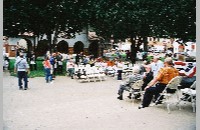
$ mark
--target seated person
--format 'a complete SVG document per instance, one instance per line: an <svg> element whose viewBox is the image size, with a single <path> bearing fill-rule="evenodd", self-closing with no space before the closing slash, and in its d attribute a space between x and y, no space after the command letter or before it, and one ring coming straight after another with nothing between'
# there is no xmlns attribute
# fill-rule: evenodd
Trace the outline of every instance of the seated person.
<svg viewBox="0 0 200 130"><path fill-rule="evenodd" d="M164 90L166 86L170 81L172 79L177 76L179 76L179 74L178 70L173 67L173 65L172 58L168 57L170 58L166 58L164 62L164 67L159 70L158 73L150 83L146 86L144 90L145 90L144 98L143 99L141 106L137 107L140 109L146 107L148 107L150 105L151 101L152 100L154 95L156 100L159 96L159 92L160 93Z"/></svg>
<svg viewBox="0 0 200 130"><path fill-rule="evenodd" d="M137 81L138 80L142 79L144 77L140 74L139 73L139 68L138 67L134 67L133 70L133 74L129 75L127 80L126 83L120 85L120 87L118 91L119 97L117 97L119 100L123 100L123 94L124 90L129 91L131 87L131 83L133 83Z"/></svg>
<svg viewBox="0 0 200 130"><path fill-rule="evenodd" d="M153 72L151 70L151 66L146 65L145 67L144 65L146 72L144 74L143 80L144 82L142 88L143 91L144 89L147 85L153 78Z"/></svg>
<svg viewBox="0 0 200 130"><path fill-rule="evenodd" d="M181 84L180 89L189 88L190 88L190 86L194 83L192 82L196 81L196 75L195 77L196 71L196 65L193 63L189 63L186 69L184 70L179 71L180 75L183 76L183 77L180 84L180 86Z"/></svg>
<svg viewBox="0 0 200 130"><path fill-rule="evenodd" d="M143 79L142 92L147 85L153 78L153 72L151 70L151 66L149 65L143 65L145 70L144 74L143 75ZM135 95L135 99L140 98L141 95L139 93L136 97ZM128 97L130 100L132 95L132 94L130 93Z"/></svg>

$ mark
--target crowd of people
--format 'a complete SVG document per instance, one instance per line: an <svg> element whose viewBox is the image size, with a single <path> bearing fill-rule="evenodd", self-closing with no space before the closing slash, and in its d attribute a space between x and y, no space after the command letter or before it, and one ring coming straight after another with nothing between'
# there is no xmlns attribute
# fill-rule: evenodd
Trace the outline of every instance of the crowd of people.
<svg viewBox="0 0 200 130"><path fill-rule="evenodd" d="M159 57L155 56L150 63L149 63L145 61L143 63L140 67L134 67L133 70L132 74L130 74L125 83L120 84L118 92L118 95L120 96L116 97L120 100L123 100L123 91L125 90L129 92L131 88L131 84L133 84L137 81L139 80L143 80L144 81L141 89L145 92L143 98L141 106L139 106L139 109L144 108L149 106L151 102L157 100L158 96L159 98L159 93L161 93L169 82L170 82L170 80L177 76L182 76L182 79L180 84L179 89L188 88L192 85L195 80L196 82L196 63L194 62L185 62L183 59L184 55L179 55L178 59L174 61L172 57L165 57L164 62L159 59ZM162 102L162 98L165 98L163 97L162 96L159 100L158 104ZM128 97L129 98L131 98L131 92ZM134 98L138 98L137 96ZM142 95L137 95L140 96Z"/></svg>
<svg viewBox="0 0 200 130"><path fill-rule="evenodd" d="M154 56L150 62L144 60L142 64L132 64L131 62L117 58L112 59L103 57L94 58L94 56L90 55L86 56L82 52L78 54L68 54L64 55L59 52L51 53L47 52L45 56L45 60L43 61L43 65L45 72L45 79L46 83L53 83L53 80L55 80L57 74L63 74L67 73L68 76L72 79L81 79L82 75L86 77L88 73L87 71L91 71L91 69L80 69L80 66L88 67L92 67L98 70L98 72L106 75L115 77L115 80L123 81L119 84L118 95L118 99L123 101L123 94L125 90L129 92L128 98L132 99L131 86L133 84L139 80L143 80L143 84L140 90L144 91L143 99L141 105L138 109L144 108L149 106L151 102L156 100L160 92L162 92L171 79L177 76L183 76L182 80L180 84L180 88L190 87L194 81L196 81L196 62L188 62L190 63L185 62L182 55L179 55L178 59L174 60L172 57L168 56L162 62L159 56ZM22 79L24 79L24 90L27 90L28 86L28 78L27 74L29 69L34 69L35 62L34 55L31 58L32 64L29 65L24 57L24 53L20 53L16 59L15 66L15 71L17 71L18 77L18 81L19 89L23 89L22 84ZM140 99L142 95L140 94L133 98ZM66 70L62 69L66 67ZM157 103L163 103L161 101Z"/></svg>

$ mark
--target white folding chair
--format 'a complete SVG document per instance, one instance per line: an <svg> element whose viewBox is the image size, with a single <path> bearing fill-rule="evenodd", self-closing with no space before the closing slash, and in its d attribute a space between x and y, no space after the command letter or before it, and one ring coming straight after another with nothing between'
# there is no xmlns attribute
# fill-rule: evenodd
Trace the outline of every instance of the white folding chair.
<svg viewBox="0 0 200 130"><path fill-rule="evenodd" d="M94 82L95 81L95 77L94 72L92 67L88 68L86 70L86 75L89 82L93 81Z"/></svg>
<svg viewBox="0 0 200 130"><path fill-rule="evenodd" d="M170 100L171 97L176 96L177 100L178 103L179 100L178 87L181 81L182 77L181 76L177 76L172 79L170 81L166 86L165 88L160 95L155 102L155 105L157 105L160 100L161 97L164 97L163 102L164 103L168 104L167 105L167 109L169 114L170 112L170 106L173 102L171 101ZM171 93L171 91L169 94L168 89L170 90L174 90L175 91ZM174 99L172 100L174 101Z"/></svg>
<svg viewBox="0 0 200 130"><path fill-rule="evenodd" d="M181 92L182 96L177 104L178 106L179 104L179 110L181 110L180 102L184 101L189 102L191 102L193 108L193 112L197 111L196 110L196 81L189 87L191 88L187 88L181 89Z"/></svg>
<svg viewBox="0 0 200 130"><path fill-rule="evenodd" d="M144 82L141 78L141 80L137 80L137 81L131 84L131 92L133 97L131 97L135 99L135 97L140 96L142 97L143 93L142 88L142 86Z"/></svg>

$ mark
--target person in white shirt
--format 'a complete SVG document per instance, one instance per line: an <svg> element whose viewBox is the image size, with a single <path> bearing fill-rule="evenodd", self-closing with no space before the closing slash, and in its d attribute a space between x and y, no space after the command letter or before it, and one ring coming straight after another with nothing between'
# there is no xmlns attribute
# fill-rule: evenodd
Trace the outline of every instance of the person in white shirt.
<svg viewBox="0 0 200 130"><path fill-rule="evenodd" d="M159 57L157 56L155 56L152 63L149 65L151 65L151 69L153 73L154 77L156 76L160 68L164 67L164 63L160 60L159 61Z"/></svg>
<svg viewBox="0 0 200 130"><path fill-rule="evenodd" d="M67 68L69 72L69 77L70 75L71 79L73 79L75 67L75 65L72 59L70 59L68 63L67 61Z"/></svg>
<svg viewBox="0 0 200 130"><path fill-rule="evenodd" d="M18 85L20 90L22 90L23 88L22 78L24 80L24 90L27 90L28 88L28 78L29 66L25 58L24 59L24 54L22 53L18 54L21 55L17 58L16 59L14 66L14 72L17 72L18 80Z"/></svg>

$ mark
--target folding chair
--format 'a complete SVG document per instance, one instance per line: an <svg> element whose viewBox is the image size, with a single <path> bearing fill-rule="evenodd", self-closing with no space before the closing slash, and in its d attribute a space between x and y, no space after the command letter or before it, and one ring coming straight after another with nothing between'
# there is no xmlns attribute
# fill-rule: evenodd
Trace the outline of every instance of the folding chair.
<svg viewBox="0 0 200 130"><path fill-rule="evenodd" d="M143 94L142 87L142 86L144 82L141 78L141 80L137 80L137 81L131 84L131 90L130 90L133 96L132 98L134 98L134 99L139 96L143 97L142 96Z"/></svg>
<svg viewBox="0 0 200 130"><path fill-rule="evenodd" d="M182 77L181 76L177 76L172 79L170 81L166 86L165 88L160 95L155 102L155 105L159 104L157 103L160 102L161 97L163 97L165 98L161 100L163 100L163 103L167 103L167 109L169 114L170 112L170 105L172 104L169 100L169 98L175 95L177 98L177 103L179 100L178 87L181 81ZM175 92L170 92L167 90L171 90Z"/></svg>
<svg viewBox="0 0 200 130"><path fill-rule="evenodd" d="M186 88L182 89L181 88L182 96L177 104L178 106L179 104L179 110L181 110L180 103L182 101L191 102L193 108L193 112L195 112L196 108L196 81L189 87L191 88Z"/></svg>
<svg viewBox="0 0 200 130"><path fill-rule="evenodd" d="M89 83L90 82L92 81L95 82L95 77L94 72L92 67L86 69L86 75Z"/></svg>

